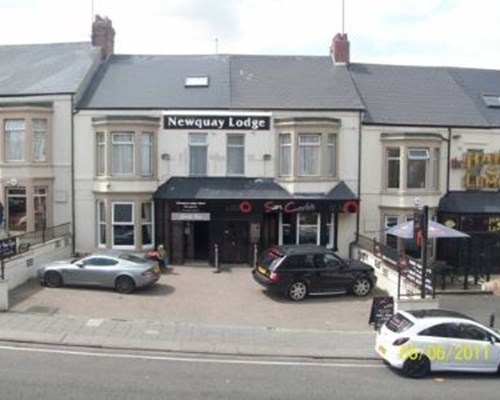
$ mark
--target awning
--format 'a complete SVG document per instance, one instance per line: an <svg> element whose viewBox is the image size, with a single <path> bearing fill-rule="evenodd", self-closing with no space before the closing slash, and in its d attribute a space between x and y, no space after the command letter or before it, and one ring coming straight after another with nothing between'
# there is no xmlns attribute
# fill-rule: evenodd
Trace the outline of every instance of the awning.
<svg viewBox="0 0 500 400"><path fill-rule="evenodd" d="M295 199L308 200L341 201L358 201L357 197L347 186L343 181L339 182L336 186L327 193L297 193L293 195L286 190L271 178L216 177L172 177L158 188L154 195L154 199L173 200L198 199L199 200L229 200L233 199L262 200L291 200Z"/></svg>
<svg viewBox="0 0 500 400"><path fill-rule="evenodd" d="M447 193L440 201L438 207L438 213L469 213L500 214L500 192L478 191L456 191Z"/></svg>

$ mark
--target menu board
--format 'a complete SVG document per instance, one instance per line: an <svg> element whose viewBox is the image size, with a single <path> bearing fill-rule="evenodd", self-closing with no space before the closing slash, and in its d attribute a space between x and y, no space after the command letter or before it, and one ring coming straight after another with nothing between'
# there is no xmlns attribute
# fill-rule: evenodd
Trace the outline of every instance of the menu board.
<svg viewBox="0 0 500 400"><path fill-rule="evenodd" d="M394 313L394 297L374 297L372 303L369 321L370 324L374 323L374 329L377 330L387 321L389 320Z"/></svg>

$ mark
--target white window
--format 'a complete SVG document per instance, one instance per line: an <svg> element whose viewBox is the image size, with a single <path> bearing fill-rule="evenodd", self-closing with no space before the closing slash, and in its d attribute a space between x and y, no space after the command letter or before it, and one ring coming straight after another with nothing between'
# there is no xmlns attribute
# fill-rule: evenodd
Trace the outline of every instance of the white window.
<svg viewBox="0 0 500 400"><path fill-rule="evenodd" d="M141 205L141 219L142 241L143 246L149 246L153 244L153 202L142 202Z"/></svg>
<svg viewBox="0 0 500 400"><path fill-rule="evenodd" d="M134 134L129 132L125 132L121 133L112 133L112 170L114 175L132 175L134 172Z"/></svg>
<svg viewBox="0 0 500 400"><path fill-rule="evenodd" d="M143 132L141 135L141 176L151 176L153 173L153 134L150 132Z"/></svg>
<svg viewBox="0 0 500 400"><path fill-rule="evenodd" d="M319 214L313 213L298 213L297 242L299 244L319 244L319 223L320 221Z"/></svg>
<svg viewBox="0 0 500 400"><path fill-rule="evenodd" d="M208 152L207 133L189 133L189 139L190 175L199 176L205 176L207 173L207 150Z"/></svg>
<svg viewBox="0 0 500 400"><path fill-rule="evenodd" d="M97 132L96 135L96 171L97 175L104 175L106 172L106 147L105 132Z"/></svg>
<svg viewBox="0 0 500 400"><path fill-rule="evenodd" d="M47 119L33 119L32 124L33 124L32 137L32 153L33 161L46 161L47 159L46 149L47 135Z"/></svg>
<svg viewBox="0 0 500 400"><path fill-rule="evenodd" d="M404 189L437 190L439 187L439 164L440 150L438 146L428 147L408 147L402 145L389 147L385 148L385 184L387 189Z"/></svg>
<svg viewBox="0 0 500 400"><path fill-rule="evenodd" d="M291 167L292 145L291 134L287 133L285 134L280 134L279 137L280 166L280 176L291 176L292 165Z"/></svg>
<svg viewBox="0 0 500 400"><path fill-rule="evenodd" d="M245 139L244 135L238 134L227 134L227 175L244 175L244 153L244 139Z"/></svg>
<svg viewBox="0 0 500 400"><path fill-rule="evenodd" d="M407 188L412 189L422 189L427 187L427 173L429 158L430 160L429 150L425 148L409 148L407 156Z"/></svg>
<svg viewBox="0 0 500 400"><path fill-rule="evenodd" d="M98 201L97 204L97 225L98 231L97 236L98 245L101 246L105 246L106 244L106 205L104 201Z"/></svg>
<svg viewBox="0 0 500 400"><path fill-rule="evenodd" d="M396 189L400 188L400 150L398 146L394 148L386 148L387 172L387 188L392 189Z"/></svg>
<svg viewBox="0 0 500 400"><path fill-rule="evenodd" d="M298 138L299 142L298 172L299 176L315 176L319 175L319 169L320 159L319 155L320 143L320 134L300 134Z"/></svg>
<svg viewBox="0 0 500 400"><path fill-rule="evenodd" d="M134 246L135 241L134 230L134 203L126 203L116 202L112 204L113 246L126 246L130 247Z"/></svg>
<svg viewBox="0 0 500 400"><path fill-rule="evenodd" d="M24 161L25 159L24 151L25 141L25 121L22 119L6 119L5 122L5 161Z"/></svg>
<svg viewBox="0 0 500 400"><path fill-rule="evenodd" d="M336 170L337 161L336 158L336 134L327 134L327 146L326 151L327 149L326 164L326 175L331 176L336 176L337 171Z"/></svg>

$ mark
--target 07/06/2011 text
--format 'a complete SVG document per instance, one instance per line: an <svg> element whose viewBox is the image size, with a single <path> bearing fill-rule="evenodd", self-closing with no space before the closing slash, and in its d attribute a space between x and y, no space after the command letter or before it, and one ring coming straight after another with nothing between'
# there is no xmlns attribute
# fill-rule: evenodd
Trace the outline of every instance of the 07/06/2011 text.
<svg viewBox="0 0 500 400"><path fill-rule="evenodd" d="M488 346L465 344L452 344L448 345L436 344L427 344L422 347L417 347L413 344L401 346L399 353L401 359L406 359L415 360L424 355L431 361L472 361L487 360L490 355L490 347Z"/></svg>

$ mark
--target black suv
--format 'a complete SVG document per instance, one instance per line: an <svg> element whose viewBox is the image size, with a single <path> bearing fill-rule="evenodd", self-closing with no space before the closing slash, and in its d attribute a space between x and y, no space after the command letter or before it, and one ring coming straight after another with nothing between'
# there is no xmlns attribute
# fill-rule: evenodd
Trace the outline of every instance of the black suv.
<svg viewBox="0 0 500 400"><path fill-rule="evenodd" d="M354 260L344 260L332 251L322 246L308 245L284 245L270 248L262 253L252 273L255 280L265 287L279 292L296 301L302 300L306 295L319 295L349 293L359 296L366 296L376 284L376 277L372 267L360 261Z"/></svg>

